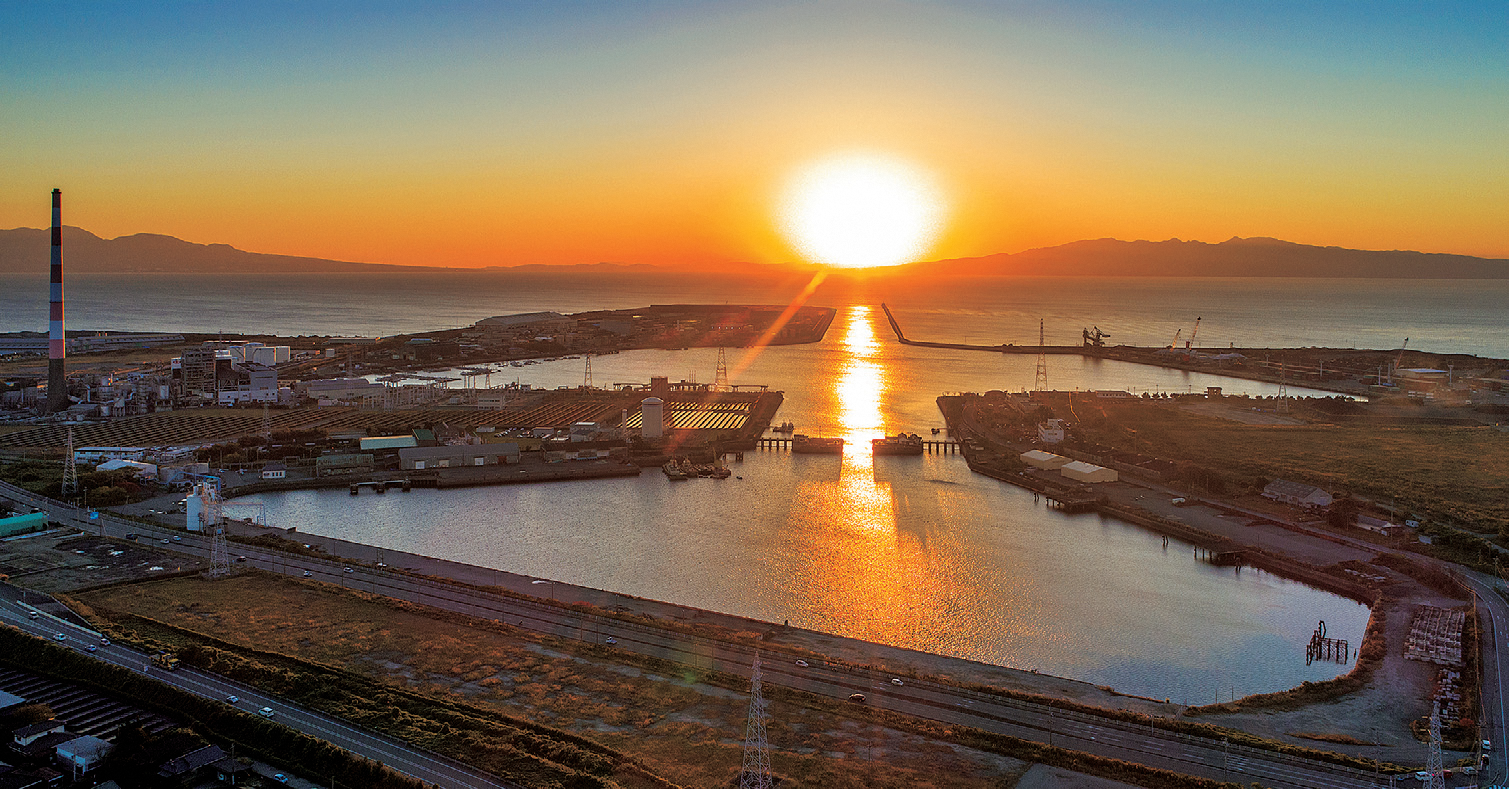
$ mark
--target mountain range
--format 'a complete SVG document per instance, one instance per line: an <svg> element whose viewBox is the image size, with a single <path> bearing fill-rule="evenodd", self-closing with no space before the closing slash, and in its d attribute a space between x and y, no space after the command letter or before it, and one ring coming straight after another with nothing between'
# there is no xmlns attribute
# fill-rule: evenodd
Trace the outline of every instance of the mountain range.
<svg viewBox="0 0 1509 789"><path fill-rule="evenodd" d="M891 276L1057 276L1439 278L1509 279L1509 260L1413 251L1374 251L1306 245L1269 238L1233 238L1223 242L1087 240L1020 252L916 263L870 273ZM427 267L375 264L248 252L223 244L199 244L164 235L140 234L104 239L79 228L64 227L65 269L71 273L200 273L239 274L422 271ZM48 229L20 228L0 231L0 274L46 273L49 259ZM691 267L601 263L563 266L529 265L489 270L530 274L625 271L683 270ZM742 267L719 265L720 274L784 274L801 267L751 264Z"/></svg>

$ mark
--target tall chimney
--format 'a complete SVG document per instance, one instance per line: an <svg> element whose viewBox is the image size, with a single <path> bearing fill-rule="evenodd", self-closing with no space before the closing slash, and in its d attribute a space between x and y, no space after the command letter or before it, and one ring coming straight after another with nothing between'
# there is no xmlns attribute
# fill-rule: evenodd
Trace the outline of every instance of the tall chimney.
<svg viewBox="0 0 1509 789"><path fill-rule="evenodd" d="M54 413L66 410L70 404L66 390L65 358L66 354L61 244L62 229L61 214L61 191L55 188L52 193L51 266L48 400L47 412Z"/></svg>

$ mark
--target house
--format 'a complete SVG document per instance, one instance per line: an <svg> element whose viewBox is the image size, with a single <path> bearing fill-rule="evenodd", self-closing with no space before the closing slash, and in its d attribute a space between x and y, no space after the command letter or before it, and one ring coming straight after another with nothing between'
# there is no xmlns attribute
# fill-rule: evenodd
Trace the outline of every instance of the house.
<svg viewBox="0 0 1509 789"><path fill-rule="evenodd" d="M105 740L89 735L82 735L56 746L55 751L58 762L63 766L66 772L73 775L81 775L94 769L109 755L114 746Z"/></svg>
<svg viewBox="0 0 1509 789"><path fill-rule="evenodd" d="M220 776L234 775L247 769L233 759L217 745L207 745L165 761L159 768L158 777L163 785L178 785L197 783L196 779L203 773L213 772Z"/></svg>
<svg viewBox="0 0 1509 789"><path fill-rule="evenodd" d="M285 479L287 468L284 463L266 463L261 470L261 478L265 480L280 479Z"/></svg>
<svg viewBox="0 0 1509 789"><path fill-rule="evenodd" d="M49 734L63 732L65 724L62 720L52 719L27 725L16 729L12 732L13 746L17 748L24 747Z"/></svg>
<svg viewBox="0 0 1509 789"><path fill-rule="evenodd" d="M1325 491L1315 486L1279 479L1277 479L1265 486L1262 496L1278 502L1304 507L1327 507L1332 503L1333 497Z"/></svg>
<svg viewBox="0 0 1509 789"><path fill-rule="evenodd" d="M1407 527L1403 525L1366 515L1358 515L1356 519L1356 525L1360 528L1380 534L1386 537L1392 537L1407 531Z"/></svg>

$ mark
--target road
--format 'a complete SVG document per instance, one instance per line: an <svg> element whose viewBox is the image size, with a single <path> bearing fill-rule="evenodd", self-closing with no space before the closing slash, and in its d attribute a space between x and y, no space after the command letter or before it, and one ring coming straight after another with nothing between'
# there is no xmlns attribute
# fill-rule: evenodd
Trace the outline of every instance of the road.
<svg viewBox="0 0 1509 789"><path fill-rule="evenodd" d="M835 662L808 661L809 666L797 666L797 657L766 650L762 661L765 681L841 700L857 692L866 695L866 706L979 729L1185 774L1246 784L1255 781L1275 789L1371 789L1388 784L1373 774L1312 759L1230 744L1218 738L1182 734L1143 724L915 679L894 685L889 677ZM231 543L231 556L244 556L246 564L266 571L310 578L503 623L747 677L756 653L752 646L686 634L678 630L595 615L545 602L504 596L394 571L290 554ZM129 531L159 541L182 535L182 539L159 547L207 559L209 552L208 538L102 515L91 524L73 508L7 486L6 496L27 495L29 504L50 510L55 522L77 525L93 533L119 537Z"/></svg>

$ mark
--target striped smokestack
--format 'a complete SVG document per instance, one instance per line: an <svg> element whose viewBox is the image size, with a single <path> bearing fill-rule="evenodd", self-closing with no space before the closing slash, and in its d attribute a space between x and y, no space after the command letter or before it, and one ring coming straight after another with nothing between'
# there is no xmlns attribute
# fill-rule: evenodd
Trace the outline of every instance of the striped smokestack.
<svg viewBox="0 0 1509 789"><path fill-rule="evenodd" d="M61 245L62 228L61 215L61 193L59 189L53 189L52 196L51 260L48 402L48 412L55 413L66 410L70 404L66 393L64 309Z"/></svg>

